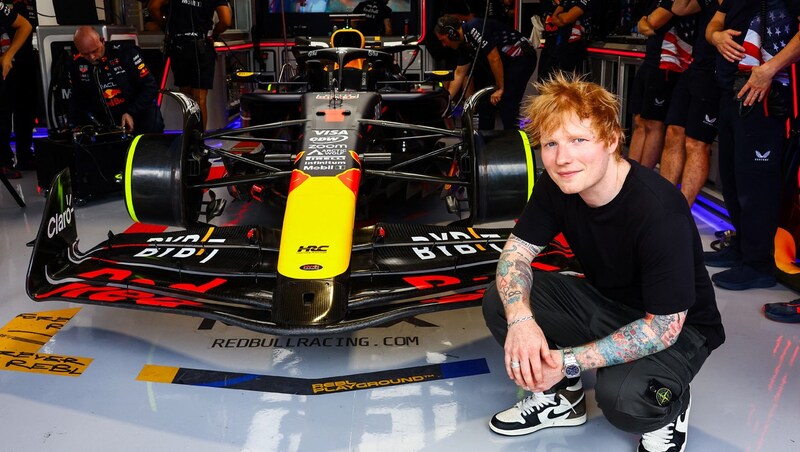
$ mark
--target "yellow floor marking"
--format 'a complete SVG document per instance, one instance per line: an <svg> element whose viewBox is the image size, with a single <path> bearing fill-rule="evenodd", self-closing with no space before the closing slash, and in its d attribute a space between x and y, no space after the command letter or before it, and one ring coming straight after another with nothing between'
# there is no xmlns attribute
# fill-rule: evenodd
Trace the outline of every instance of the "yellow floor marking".
<svg viewBox="0 0 800 452"><path fill-rule="evenodd" d="M68 376L80 376L92 361L91 358L77 357L37 353L39 349L61 330L74 316L81 308L71 308L62 310L19 314L13 319L0 329L0 370L4 370L39 373Z"/></svg>
<svg viewBox="0 0 800 452"><path fill-rule="evenodd" d="M178 367L163 366L147 364L143 368L139 375L138 375L136 380L163 383L172 383L179 369Z"/></svg>

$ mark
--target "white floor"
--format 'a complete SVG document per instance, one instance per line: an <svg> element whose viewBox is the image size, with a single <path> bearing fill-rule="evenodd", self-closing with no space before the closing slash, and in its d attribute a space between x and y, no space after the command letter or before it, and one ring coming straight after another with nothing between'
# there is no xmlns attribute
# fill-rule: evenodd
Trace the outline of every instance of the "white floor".
<svg viewBox="0 0 800 452"><path fill-rule="evenodd" d="M216 323L210 329L197 318L52 302L36 304L25 295L24 280L31 249L26 246L39 226L44 198L35 191L35 173L25 171L23 179L12 181L28 205L19 209L5 188L0 185L0 329L27 312L56 317L65 313L40 314L79 307L71 321L56 321L55 335L34 352L76 358L83 372L76 376L20 371L19 365L0 369L0 451L374 451L466 451L515 450L538 451L634 451L637 437L615 430L603 417L593 400L593 373L584 372L584 385L588 388L589 420L584 426L544 430L525 437L507 438L492 434L486 424L492 414L513 404L520 395L503 371L500 347L490 338L477 307L424 316L384 328L373 328L319 343L301 338L275 338ZM759 310L764 303L794 300L798 294L781 287L738 292L716 290L728 337L727 343L713 353L694 383L688 451L800 451L800 325L779 324L765 319ZM477 370L457 376L395 386L299 396L283 393L279 384L273 392L141 381L136 378L147 365L227 372L216 379L230 384L236 373L257 375L266 382L282 377L336 382L357 374L388 371L428 365L456 365L473 360ZM119 196L77 207L76 214L83 250L104 239L108 229L119 233L131 225ZM699 214L698 225L708 247L714 231L723 227L710 216ZM241 215L240 203L227 209ZM479 371L485 361L489 373Z"/></svg>

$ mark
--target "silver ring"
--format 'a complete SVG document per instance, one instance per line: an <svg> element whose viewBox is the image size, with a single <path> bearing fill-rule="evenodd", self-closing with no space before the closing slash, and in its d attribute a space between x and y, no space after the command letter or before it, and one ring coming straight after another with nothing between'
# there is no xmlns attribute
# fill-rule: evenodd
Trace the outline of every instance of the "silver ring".
<svg viewBox="0 0 800 452"><path fill-rule="evenodd" d="M518 361L511 361L510 364L511 369L520 368L520 362Z"/></svg>

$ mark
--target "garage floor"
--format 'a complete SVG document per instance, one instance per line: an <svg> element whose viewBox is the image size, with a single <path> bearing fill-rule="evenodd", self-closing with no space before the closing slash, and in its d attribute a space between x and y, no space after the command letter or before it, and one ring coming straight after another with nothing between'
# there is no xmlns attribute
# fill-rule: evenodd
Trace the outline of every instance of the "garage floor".
<svg viewBox="0 0 800 452"><path fill-rule="evenodd" d="M38 364L5 358L0 378L0 427L3 451L375 451L479 451L501 450L554 451L634 451L637 437L611 428L593 401L594 374L584 372L584 386L588 388L589 420L584 426L544 430L525 437L507 438L493 434L486 426L490 415L513 404L523 394L509 382L502 366L501 348L490 338L477 307L422 316L386 327L364 330L352 335L322 339L273 337L194 318L54 302L35 304L25 294L24 281L31 249L26 247L38 229L45 199L36 191L35 173L25 171L23 179L11 181L28 205L20 209L3 186L0 190L0 358L39 352ZM798 294L780 286L770 289L735 292L716 290L728 337L727 343L713 353L694 383L688 451L800 451L800 325L780 324L765 319L759 310L764 303L794 300ZM91 202L75 211L83 250L104 239L108 230L120 232L132 226L119 195ZM259 221L260 206L233 203L218 223ZM724 223L698 208L695 215L707 246ZM183 368L196 377L182 385L161 382L177 368ZM362 388L340 383L369 377L373 373L376 386L404 380L407 384ZM39 335L24 342L6 340L23 330L37 329ZM296 387L306 388L307 395L291 395ZM425 378L400 380L408 372Z"/></svg>

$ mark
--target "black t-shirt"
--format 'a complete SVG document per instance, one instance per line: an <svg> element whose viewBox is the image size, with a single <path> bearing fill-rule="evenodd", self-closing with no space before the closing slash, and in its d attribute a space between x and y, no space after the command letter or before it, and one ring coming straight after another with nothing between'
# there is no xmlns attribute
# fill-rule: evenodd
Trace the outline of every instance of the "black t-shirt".
<svg viewBox="0 0 800 452"><path fill-rule="evenodd" d="M514 229L514 235L529 243L544 246L562 231L582 267L587 281L606 297L645 312L656 315L672 314L688 309L686 324L693 325L707 337L710 350L719 347L725 337L711 282L704 264L701 240L686 200L676 188L656 173L631 161L631 169L619 194L606 205L594 208L587 206L578 194L565 195L545 172L537 181L533 194Z"/></svg>
<svg viewBox="0 0 800 452"><path fill-rule="evenodd" d="M577 7L581 9L583 13L575 22L558 28L558 32L557 42L559 45L568 43L587 42L588 37L591 33L592 25L592 16L591 11L593 0L565 0L560 3L563 8L563 13L569 12L573 7Z"/></svg>
<svg viewBox="0 0 800 452"><path fill-rule="evenodd" d="M195 35L199 37L205 37L213 27L213 16L217 7L222 6L229 6L228 0L171 0L168 7L167 28L167 33L173 37L183 35Z"/></svg>
<svg viewBox="0 0 800 452"><path fill-rule="evenodd" d="M356 22L357 28L364 34L368 36L379 36L385 34L384 19L391 19L392 10L388 7L384 1L380 0L365 0L360 3L354 8L353 13L365 15L365 20L361 23Z"/></svg>
<svg viewBox="0 0 800 452"><path fill-rule="evenodd" d="M18 14L28 20L28 22L33 26L34 32L38 24L38 17L32 0L15 0L13 3L13 7ZM22 55L27 54L32 56L34 50L32 44L33 33L30 34L16 55ZM14 33L14 29L9 29L9 35L13 40Z"/></svg>
<svg viewBox="0 0 800 452"><path fill-rule="evenodd" d="M18 15L11 4L0 2L0 54L5 53L13 38L14 29L12 27L13 23L15 22ZM6 32L8 37L8 42L3 42L6 40L1 36Z"/></svg>
<svg viewBox="0 0 800 452"><path fill-rule="evenodd" d="M677 18L673 17L668 22L658 29L654 30L655 34L647 38L646 43L645 57L642 63L650 66L657 67L659 66L664 38L668 30L671 29ZM670 11L673 2L670 0L653 0L648 8L646 15L649 15L659 8L662 8Z"/></svg>
<svg viewBox="0 0 800 452"><path fill-rule="evenodd" d="M762 2L757 0L725 0L719 7L719 12L724 13L725 17L723 29L731 29L740 31L741 35L734 37L734 41L745 46L748 55L741 61L737 63L728 62L718 52L716 57L717 79L721 89L731 90L733 85L734 74L739 70L749 70L749 67L758 65L758 45L762 40L761 10ZM766 37L763 37L763 44L762 48L766 54L765 60L769 59L781 50L793 37L797 30L797 17L800 13L800 0L766 0ZM776 74L775 78L789 80L785 70Z"/></svg>
<svg viewBox="0 0 800 452"><path fill-rule="evenodd" d="M719 4L718 0L696 0L701 10L697 15L697 20L696 39L693 48L691 68L696 70L709 71L714 71L715 64L715 60L717 52L714 46L709 43L705 38L705 31L707 26L715 14Z"/></svg>

